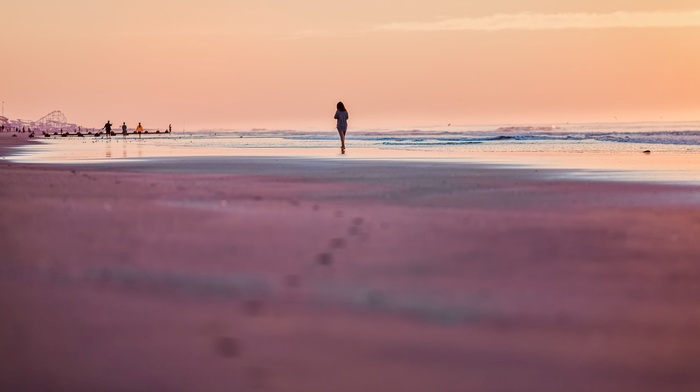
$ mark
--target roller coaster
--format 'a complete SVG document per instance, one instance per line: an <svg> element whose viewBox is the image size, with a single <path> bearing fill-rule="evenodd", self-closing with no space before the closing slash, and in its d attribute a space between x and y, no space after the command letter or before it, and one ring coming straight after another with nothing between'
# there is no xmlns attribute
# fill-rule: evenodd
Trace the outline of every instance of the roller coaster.
<svg viewBox="0 0 700 392"><path fill-rule="evenodd" d="M35 121L18 119L9 121L7 125L12 128L24 128L22 127L33 128L31 130L51 132L62 130L70 131L78 128L78 125L72 123L68 123L66 116L61 111L55 110Z"/></svg>

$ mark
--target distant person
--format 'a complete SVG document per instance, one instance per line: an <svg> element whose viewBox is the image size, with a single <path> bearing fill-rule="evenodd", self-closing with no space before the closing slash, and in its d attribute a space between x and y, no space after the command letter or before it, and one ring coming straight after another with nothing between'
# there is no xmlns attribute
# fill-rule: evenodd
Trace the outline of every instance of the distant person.
<svg viewBox="0 0 700 392"><path fill-rule="evenodd" d="M127 135L127 127L124 121L122 126L121 126L123 138L125 139Z"/></svg>
<svg viewBox="0 0 700 392"><path fill-rule="evenodd" d="M137 127L136 130L139 136L139 139L141 139L141 135L143 131L143 128L140 122L139 122Z"/></svg>
<svg viewBox="0 0 700 392"><path fill-rule="evenodd" d="M169 124L168 131L169 134L173 133L172 132L172 126L173 125Z"/></svg>
<svg viewBox="0 0 700 392"><path fill-rule="evenodd" d="M338 131L341 141L341 153L344 154L345 152L345 136L347 129L347 121L349 117L347 110L342 102L337 102L337 109L334 117L337 121L337 125L336 127Z"/></svg>
<svg viewBox="0 0 700 392"><path fill-rule="evenodd" d="M109 120L107 122L102 129L104 129L105 130L108 137L112 136L111 135L111 129L112 125Z"/></svg>

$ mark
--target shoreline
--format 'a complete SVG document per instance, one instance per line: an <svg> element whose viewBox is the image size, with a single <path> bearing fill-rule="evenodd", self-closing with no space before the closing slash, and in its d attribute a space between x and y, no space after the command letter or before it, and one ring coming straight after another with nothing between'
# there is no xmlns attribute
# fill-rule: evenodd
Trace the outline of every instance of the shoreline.
<svg viewBox="0 0 700 392"><path fill-rule="evenodd" d="M700 202L696 186L556 179L545 170L496 168L480 165L375 161L190 158L156 159L133 163L66 165L0 163L0 312L6 321L0 324L0 390L204 390L349 391L501 390L696 391L700 385L700 292L697 288L700 223ZM7 149L0 139L0 156Z"/></svg>
<svg viewBox="0 0 700 392"><path fill-rule="evenodd" d="M474 167L501 170L522 170L549 173L549 179L659 184L686 186L700 186L700 161L693 154L685 152L658 152L651 157L647 154L624 152L615 153L605 152L573 153L499 152L439 153L416 150L397 150L363 147L350 149L348 155L338 154L335 148L245 148L217 147L195 148L180 146L162 146L143 143L132 139L124 141L116 137L114 141L96 140L90 144L101 143L102 147L89 145L81 148L85 149L59 155L50 152L57 144L51 145L40 139L22 141L12 138L12 148L3 147L4 139L0 139L0 156L16 164L35 164L92 166L115 169L130 165L139 171L151 167L162 170L162 166L183 167L192 162L195 166L205 161L234 162L270 161L299 162L304 165L315 162L325 165L336 165L340 161L343 166L381 164L390 165L443 165L450 170L456 167ZM221 173L226 171L213 165L198 165L207 170ZM25 150L31 144L35 146L30 153Z"/></svg>

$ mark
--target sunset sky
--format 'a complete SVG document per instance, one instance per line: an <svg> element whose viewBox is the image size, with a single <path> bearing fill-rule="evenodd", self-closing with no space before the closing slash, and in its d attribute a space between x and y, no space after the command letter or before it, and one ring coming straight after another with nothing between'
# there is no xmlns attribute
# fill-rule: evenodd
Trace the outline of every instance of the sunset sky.
<svg viewBox="0 0 700 392"><path fill-rule="evenodd" d="M4 0L0 5L0 95L7 118L37 119L53 110L62 110L71 122L100 128L106 120L133 125L140 121L148 128L164 128L169 122L176 129L276 127L286 129L311 128L332 129L335 103L342 99L350 112L350 127L400 127L448 124L593 122L604 121L700 120L700 2L696 0L355 0L346 2L323 0L60 0Z"/></svg>

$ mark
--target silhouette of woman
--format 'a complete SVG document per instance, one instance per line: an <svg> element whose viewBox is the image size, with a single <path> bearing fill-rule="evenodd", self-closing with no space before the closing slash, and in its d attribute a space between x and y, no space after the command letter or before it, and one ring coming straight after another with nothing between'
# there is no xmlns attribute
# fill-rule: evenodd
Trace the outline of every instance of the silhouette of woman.
<svg viewBox="0 0 700 392"><path fill-rule="evenodd" d="M347 121L349 117L347 110L342 102L337 102L337 109L334 117L337 121L336 127L338 131L341 141L341 153L344 154L345 152L345 136L347 129Z"/></svg>
<svg viewBox="0 0 700 392"><path fill-rule="evenodd" d="M137 127L136 130L139 136L139 139L141 139L141 135L143 131L143 128L140 122L139 122Z"/></svg>

